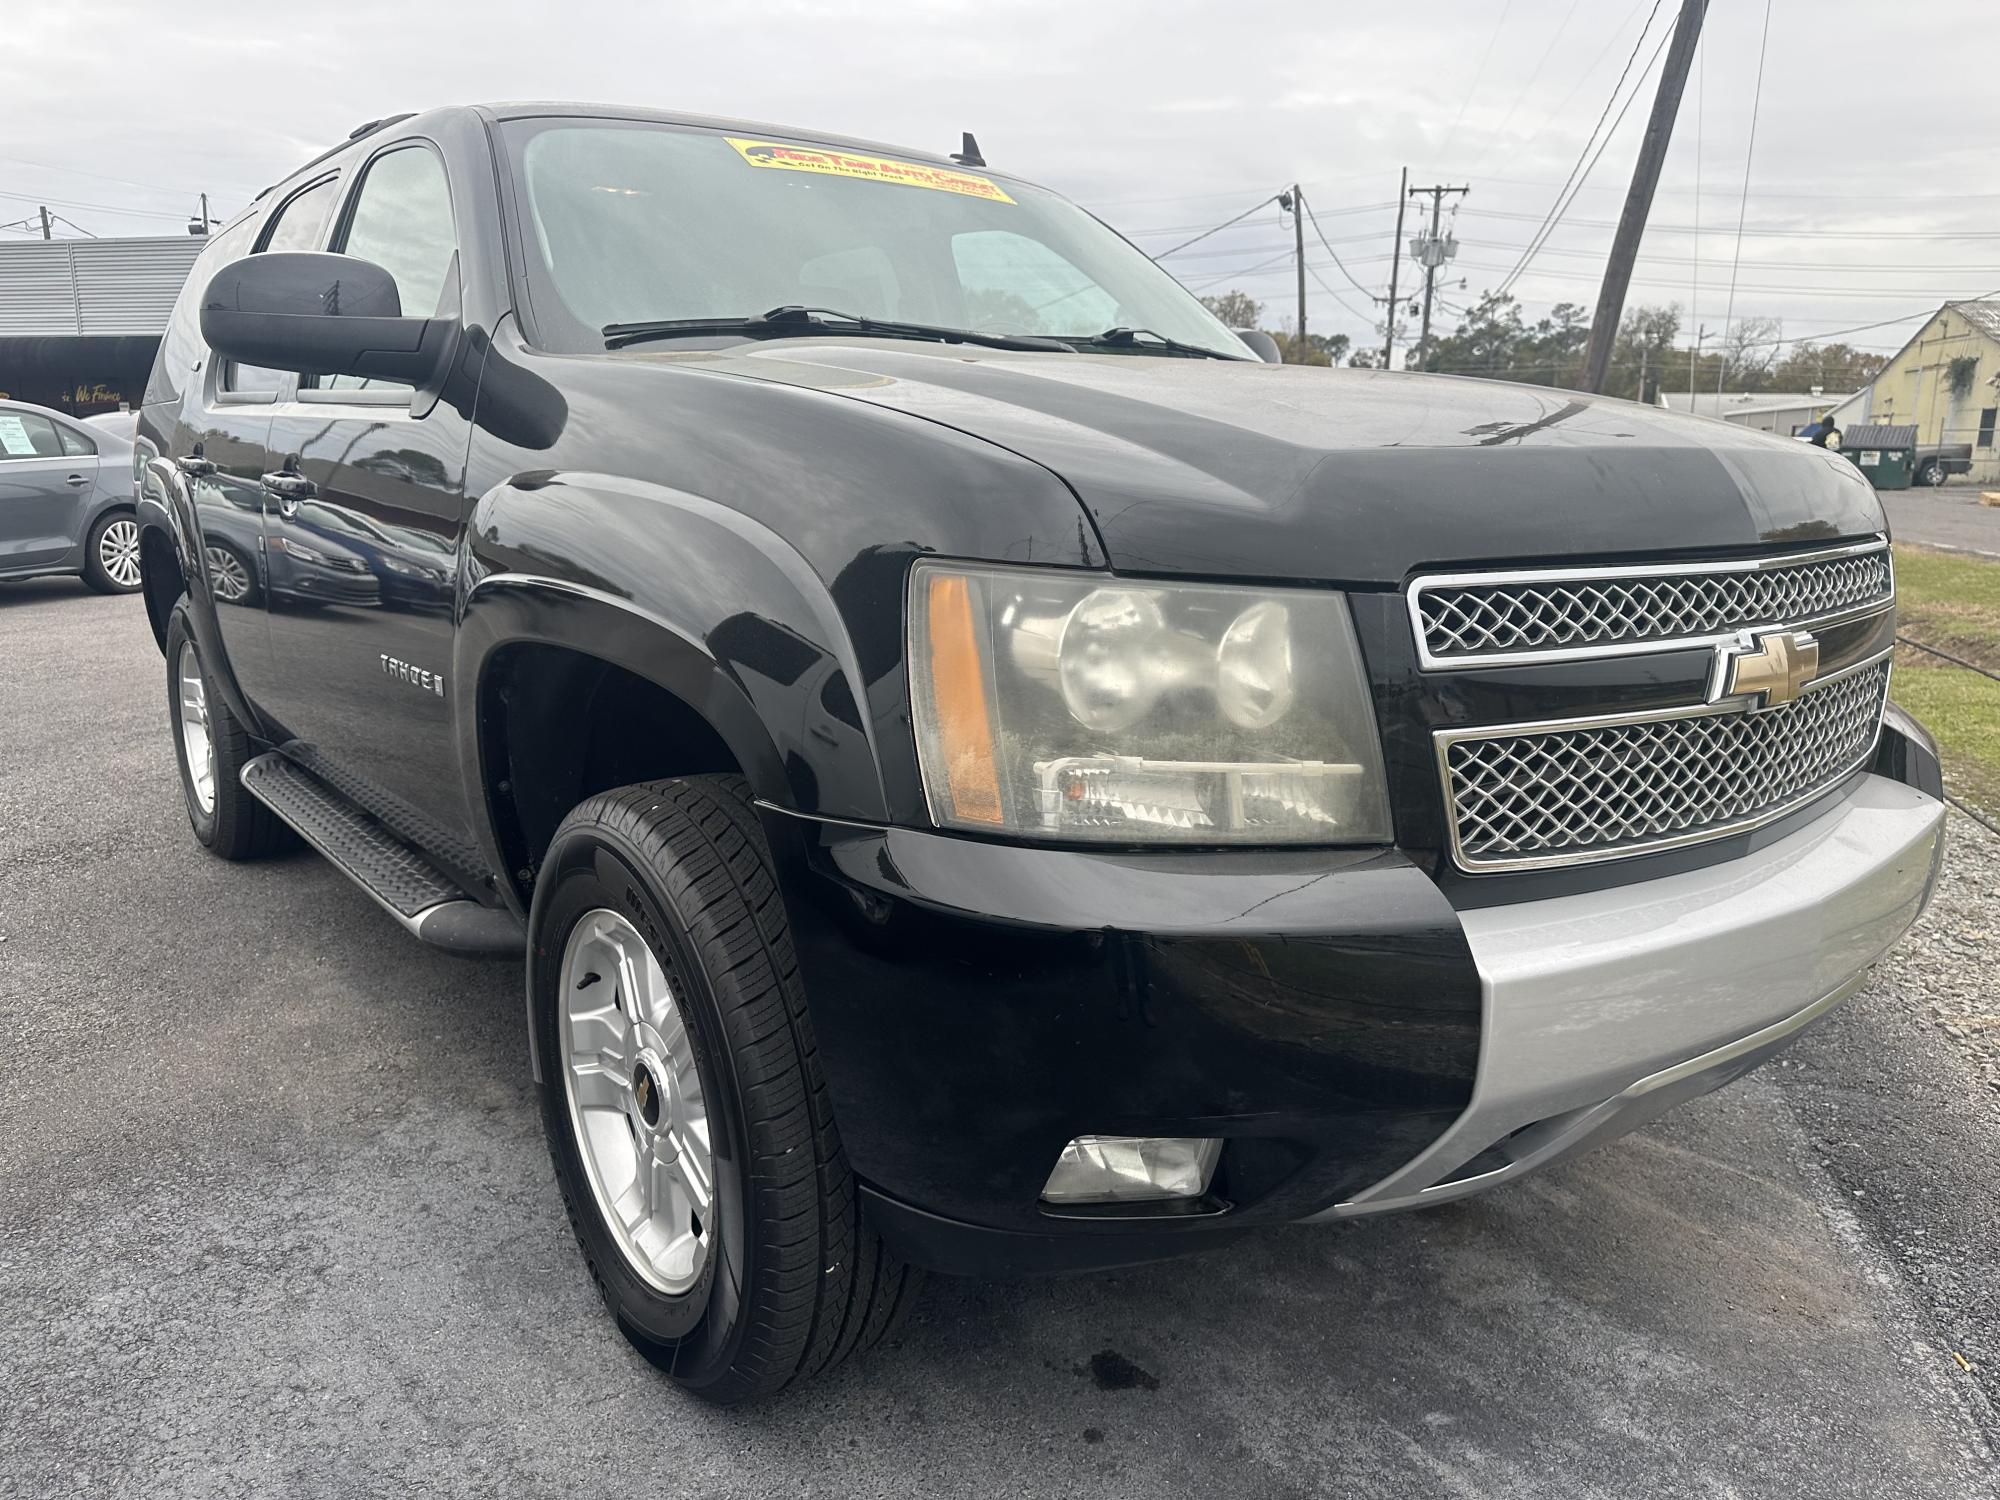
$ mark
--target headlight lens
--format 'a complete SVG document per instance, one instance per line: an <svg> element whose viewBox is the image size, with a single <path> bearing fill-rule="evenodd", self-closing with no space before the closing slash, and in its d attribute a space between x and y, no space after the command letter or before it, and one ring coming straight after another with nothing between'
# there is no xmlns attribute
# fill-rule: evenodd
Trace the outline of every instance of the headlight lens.
<svg viewBox="0 0 2000 1500"><path fill-rule="evenodd" d="M1373 711L1343 596L1325 592L1118 581L1059 570L976 568L925 562L914 568L910 606L912 695L920 761L934 819L941 825L1066 841L1217 843L1380 843L1392 838Z"/></svg>

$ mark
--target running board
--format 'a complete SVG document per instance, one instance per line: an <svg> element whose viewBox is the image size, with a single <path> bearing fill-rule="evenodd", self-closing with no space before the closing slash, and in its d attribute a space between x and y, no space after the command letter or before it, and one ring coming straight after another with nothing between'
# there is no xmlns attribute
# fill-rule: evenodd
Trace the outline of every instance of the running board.
<svg viewBox="0 0 2000 1500"><path fill-rule="evenodd" d="M507 910L481 905L435 864L318 778L276 750L250 760L240 772L243 786L420 940L451 951L471 955L520 955L525 949L525 934L519 921Z"/></svg>

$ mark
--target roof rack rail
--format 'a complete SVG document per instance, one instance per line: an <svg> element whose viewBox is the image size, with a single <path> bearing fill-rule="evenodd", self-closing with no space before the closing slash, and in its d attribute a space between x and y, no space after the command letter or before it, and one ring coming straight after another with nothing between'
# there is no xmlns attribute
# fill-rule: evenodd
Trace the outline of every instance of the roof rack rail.
<svg viewBox="0 0 2000 1500"><path fill-rule="evenodd" d="M351 141L356 140L388 126L413 117L413 112L403 112L365 122L351 131L347 139Z"/></svg>
<svg viewBox="0 0 2000 1500"><path fill-rule="evenodd" d="M352 143L374 133L414 117L414 112L404 112L369 121L355 128L344 141L316 156L282 179L280 183L308 170L344 150ZM270 193L278 184L274 183L259 191L253 201L259 201Z"/></svg>

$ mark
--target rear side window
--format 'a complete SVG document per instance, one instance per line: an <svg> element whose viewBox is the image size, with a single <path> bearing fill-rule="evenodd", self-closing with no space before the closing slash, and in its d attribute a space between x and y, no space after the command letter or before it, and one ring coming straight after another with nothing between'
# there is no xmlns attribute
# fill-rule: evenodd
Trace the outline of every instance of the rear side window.
<svg viewBox="0 0 2000 1500"><path fill-rule="evenodd" d="M55 424L45 417L26 412L0 412L0 461L62 456L64 450Z"/></svg>
<svg viewBox="0 0 2000 1500"><path fill-rule="evenodd" d="M396 281L402 314L407 317L432 317L449 310L441 308L457 246L447 181L439 156L426 146L413 144L389 150L369 164L336 250L385 268ZM352 376L321 377L314 383L321 389L408 390L404 383Z"/></svg>
<svg viewBox="0 0 2000 1500"><path fill-rule="evenodd" d="M316 250L336 200L337 177L329 177L293 195L279 210L260 248L263 252Z"/></svg>
<svg viewBox="0 0 2000 1500"><path fill-rule="evenodd" d="M80 432L66 426L58 425L58 431L64 454L68 456L94 456L97 451L94 443Z"/></svg>
<svg viewBox="0 0 2000 1500"><path fill-rule="evenodd" d="M285 201L268 223L259 252L316 250L336 200L337 178L331 176L298 192ZM223 371L220 388L231 393L276 396L284 372L230 362Z"/></svg>

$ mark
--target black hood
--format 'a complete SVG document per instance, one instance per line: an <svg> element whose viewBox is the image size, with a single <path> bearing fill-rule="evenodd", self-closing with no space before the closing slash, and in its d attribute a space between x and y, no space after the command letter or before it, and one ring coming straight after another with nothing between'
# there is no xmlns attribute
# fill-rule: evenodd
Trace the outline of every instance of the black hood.
<svg viewBox="0 0 2000 1500"><path fill-rule="evenodd" d="M729 374L824 389L946 425L1033 459L1068 482L1095 523L1113 565L1125 571L1395 584L1415 568L1586 557L1608 560L1736 551L1871 535L1885 528L1873 490L1846 460L1804 444L1625 402L1514 384L1437 376L1139 356L1028 354L865 340L798 340L691 356Z"/></svg>

